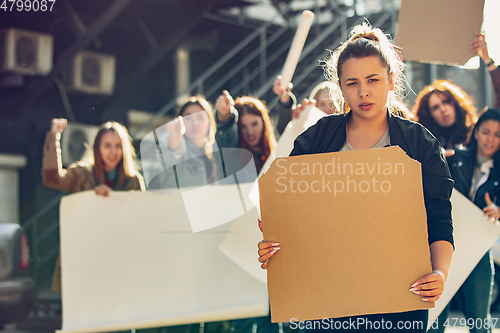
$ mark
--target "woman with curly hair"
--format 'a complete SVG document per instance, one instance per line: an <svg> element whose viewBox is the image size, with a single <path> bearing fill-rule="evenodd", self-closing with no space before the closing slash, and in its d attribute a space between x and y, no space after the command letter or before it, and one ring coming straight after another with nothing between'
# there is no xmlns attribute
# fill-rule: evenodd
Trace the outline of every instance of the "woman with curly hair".
<svg viewBox="0 0 500 333"><path fill-rule="evenodd" d="M439 141L441 146L446 149L450 149L459 144L466 144L470 136L471 130L477 120L476 110L473 99L462 89L458 86L446 80L437 80L431 85L427 86L418 94L415 105L412 111L415 116L415 120L425 126Z"/></svg>

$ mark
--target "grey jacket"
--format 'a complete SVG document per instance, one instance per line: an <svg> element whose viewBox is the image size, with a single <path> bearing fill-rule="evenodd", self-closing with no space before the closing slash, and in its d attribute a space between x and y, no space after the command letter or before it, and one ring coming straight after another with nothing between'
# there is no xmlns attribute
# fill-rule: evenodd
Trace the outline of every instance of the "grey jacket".
<svg viewBox="0 0 500 333"><path fill-rule="evenodd" d="M168 145L168 140L169 132L159 138L164 165L154 165L150 167L159 169L159 173L149 184L148 189L182 188L203 186L211 183L215 179L216 167L214 160L208 158L204 149L196 147L189 139L183 138L181 147L173 152Z"/></svg>

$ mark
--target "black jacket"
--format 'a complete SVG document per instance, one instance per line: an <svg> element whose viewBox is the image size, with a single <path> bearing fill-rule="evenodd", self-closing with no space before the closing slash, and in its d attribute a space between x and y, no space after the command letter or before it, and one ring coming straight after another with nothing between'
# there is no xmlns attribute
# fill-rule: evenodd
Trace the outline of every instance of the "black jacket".
<svg viewBox="0 0 500 333"><path fill-rule="evenodd" d="M454 155L448 158L451 175L455 182L455 188L461 193L467 197L469 196L474 170L477 158L475 150L470 150L463 148L457 148ZM486 182L480 186L476 192L474 203L480 208L482 209L487 206L484 197L486 193L489 193L491 199L496 205L500 205L500 197L499 193L500 189L500 174L499 161L494 160L494 167L490 169L490 173Z"/></svg>
<svg viewBox="0 0 500 333"><path fill-rule="evenodd" d="M391 145L397 145L406 152L408 156L422 164L422 178L424 198L427 215L428 237L429 244L439 240L444 240L453 244L453 229L451 215L451 205L450 198L453 187L453 182L446 161L441 152L438 142L429 131L419 124L388 113L389 130ZM346 115L331 115L321 119L298 137L294 143L294 149L289 156L333 152L340 151L346 140L346 125L351 113Z"/></svg>

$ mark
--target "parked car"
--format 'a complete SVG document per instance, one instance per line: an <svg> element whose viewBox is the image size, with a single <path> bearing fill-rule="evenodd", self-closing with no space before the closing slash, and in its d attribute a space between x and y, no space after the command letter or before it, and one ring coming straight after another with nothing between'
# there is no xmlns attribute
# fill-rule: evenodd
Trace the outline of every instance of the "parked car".
<svg viewBox="0 0 500 333"><path fill-rule="evenodd" d="M11 223L0 222L0 327L6 324L19 321L25 319L34 305L36 297L36 291L34 279L29 275L29 250L27 238L21 226L17 224Z"/></svg>

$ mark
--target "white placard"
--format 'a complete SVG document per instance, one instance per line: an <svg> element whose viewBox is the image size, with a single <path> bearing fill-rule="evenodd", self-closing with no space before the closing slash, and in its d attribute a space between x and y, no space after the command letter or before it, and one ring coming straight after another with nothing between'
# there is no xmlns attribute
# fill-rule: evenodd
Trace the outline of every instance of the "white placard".
<svg viewBox="0 0 500 333"><path fill-rule="evenodd" d="M145 192L113 192L106 198L95 195L93 191L82 192L64 197L61 203L61 235L63 332L104 332L205 322L268 315L268 297L266 285L252 277L221 253L218 248L231 228L231 223L193 234L181 195L177 190L167 190L161 195ZM256 223L255 210L239 218ZM255 265L258 266L256 246L252 251L255 257ZM218 196L223 195L223 189L219 188Z"/></svg>
<svg viewBox="0 0 500 333"><path fill-rule="evenodd" d="M459 192L454 189L451 197L452 205L452 213L454 232L454 237L455 251L444 291L440 298L435 304L435 308L429 310L429 317L428 326L430 327L452 298L486 252L491 248L498 238L500 234L500 226L493 223L483 216L483 212L467 198Z"/></svg>

